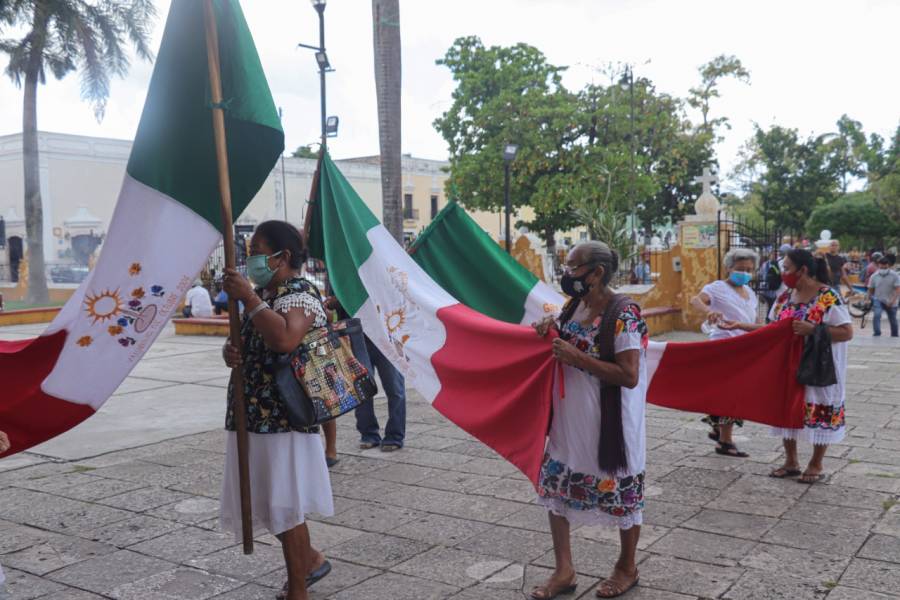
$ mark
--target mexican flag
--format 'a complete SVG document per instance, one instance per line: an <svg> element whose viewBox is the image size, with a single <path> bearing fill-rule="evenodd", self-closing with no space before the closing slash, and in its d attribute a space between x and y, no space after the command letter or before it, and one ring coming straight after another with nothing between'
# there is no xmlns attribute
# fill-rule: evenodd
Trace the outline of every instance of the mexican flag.
<svg viewBox="0 0 900 600"><path fill-rule="evenodd" d="M409 249L410 255L443 289L476 311L502 321L527 325L558 312L562 307L565 298L508 255L456 202L450 202L442 209Z"/></svg>
<svg viewBox="0 0 900 600"><path fill-rule="evenodd" d="M506 458L533 481L537 481L544 448L556 366L550 350L550 340L538 338L531 328L494 319L459 302L408 255L366 206L326 153L321 158L317 192L309 217L309 255L326 261L330 282L339 301L350 315L361 319L366 334L406 377L406 382L422 394L439 412ZM518 310L520 317L527 292L521 285Z"/></svg>
<svg viewBox="0 0 900 600"><path fill-rule="evenodd" d="M22 451L66 431L98 411L156 339L221 237L220 201L211 114L203 3L196 0L173 0L164 34L114 215L97 264L43 335L33 340L0 343L0 427L11 436L12 453ZM258 191L283 150L283 135L271 95L251 36L237 0L213 0L218 36L234 216L240 214Z"/></svg>
<svg viewBox="0 0 900 600"><path fill-rule="evenodd" d="M646 351L649 384L647 403L679 410L736 417L779 427L800 427L804 412L803 388L795 380L802 343L793 333L788 322L782 322L750 334L724 340L683 343L650 341ZM455 203L449 203L418 238L410 251L415 261L439 284L461 302L478 311L507 322L529 324L544 314L557 312L566 299L540 281L503 250Z"/></svg>

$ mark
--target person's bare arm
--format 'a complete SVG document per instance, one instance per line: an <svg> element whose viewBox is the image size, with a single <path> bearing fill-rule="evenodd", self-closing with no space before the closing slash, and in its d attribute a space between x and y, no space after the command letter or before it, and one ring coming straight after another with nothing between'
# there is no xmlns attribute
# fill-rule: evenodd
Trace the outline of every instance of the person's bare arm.
<svg viewBox="0 0 900 600"><path fill-rule="evenodd" d="M603 380L604 382L629 388L634 388L638 382L639 360L639 351L635 349L616 353L613 362L598 360L579 350L569 343L557 337L553 344L554 355L563 363L582 369Z"/></svg>

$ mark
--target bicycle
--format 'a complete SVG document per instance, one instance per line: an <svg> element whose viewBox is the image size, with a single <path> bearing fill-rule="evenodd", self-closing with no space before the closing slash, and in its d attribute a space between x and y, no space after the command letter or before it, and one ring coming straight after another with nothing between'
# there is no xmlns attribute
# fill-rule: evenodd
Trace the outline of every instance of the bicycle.
<svg viewBox="0 0 900 600"><path fill-rule="evenodd" d="M872 309L872 301L868 297L867 292L867 288L863 286L854 285L851 290L850 294L846 300L849 312L852 317L860 319L860 328L865 328L867 322L868 316Z"/></svg>

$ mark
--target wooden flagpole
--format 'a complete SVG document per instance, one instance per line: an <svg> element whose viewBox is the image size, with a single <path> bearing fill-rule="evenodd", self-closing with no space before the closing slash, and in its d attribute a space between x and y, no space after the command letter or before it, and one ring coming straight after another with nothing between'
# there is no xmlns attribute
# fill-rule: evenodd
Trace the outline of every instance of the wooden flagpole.
<svg viewBox="0 0 900 600"><path fill-rule="evenodd" d="M204 0L204 15L209 75L212 105L212 114L221 204L221 215L224 243L225 267L235 269L236 263L231 192L228 162L219 59L217 30L212 0ZM253 534L249 477L248 438L243 374L240 367L232 369L231 384L233 391L237 444L242 524L243 554L253 554ZM240 348L240 320L237 300L229 296L228 305L231 342Z"/></svg>

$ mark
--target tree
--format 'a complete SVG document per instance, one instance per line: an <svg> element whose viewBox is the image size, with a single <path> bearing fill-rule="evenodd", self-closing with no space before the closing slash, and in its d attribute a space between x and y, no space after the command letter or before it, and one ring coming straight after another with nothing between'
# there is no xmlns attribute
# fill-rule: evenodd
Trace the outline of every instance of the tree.
<svg viewBox="0 0 900 600"><path fill-rule="evenodd" d="M295 151L293 151L291 156L297 158L318 159L319 155L318 151L313 150L309 145L303 145L298 147Z"/></svg>
<svg viewBox="0 0 900 600"><path fill-rule="evenodd" d="M399 0L372 0L373 19L374 65L378 110L381 176L383 204L383 224L399 243L403 244L403 222L401 196L402 190L401 119L401 45L399 15Z"/></svg>
<svg viewBox="0 0 900 600"><path fill-rule="evenodd" d="M96 118L102 119L110 89L110 75L124 76L131 64L124 48L129 42L141 59L152 60L152 53L148 45L151 25L156 13L152 0L101 0L94 2L83 0L4 0L0 5L0 23L23 28L27 31L21 39L0 39L0 52L10 55L6 73L24 91L23 114L23 145L24 201L29 264L28 291L27 303L47 303L48 296L43 245L43 216L40 186L36 104L38 84L45 83L47 70L59 80L74 70L81 70L82 81L81 88L82 97L93 105Z"/></svg>
<svg viewBox="0 0 900 600"><path fill-rule="evenodd" d="M750 75L736 56L720 55L699 68L701 83L699 87L691 88L687 102L692 107L701 111L702 119L702 127L712 134L718 126L722 125L729 128L726 116L710 120L709 116L711 99L720 97L718 86L719 82L725 78L732 77L749 84Z"/></svg>
<svg viewBox="0 0 900 600"><path fill-rule="evenodd" d="M503 149L507 143L518 144L518 152L511 166L510 196L513 207L530 206L534 208L537 217L527 225L540 234L552 252L556 230L569 228L575 224L567 197L545 192L554 188L550 180L571 171L572 147L580 133L575 129L576 99L561 84L562 68L551 65L537 48L521 43L508 47L485 47L479 38L472 36L457 39L437 64L449 67L457 86L452 95L453 105L433 123L450 148L450 174L446 187L454 190L460 202L468 208L493 211L504 207L504 176Z"/></svg>
<svg viewBox="0 0 900 600"><path fill-rule="evenodd" d="M885 247L885 241L896 236L900 231L896 224L887 219L869 192L857 192L843 196L832 203L814 208L806 223L806 233L810 236L816 236L824 229L829 229L834 236L849 238L856 245L864 247Z"/></svg>

